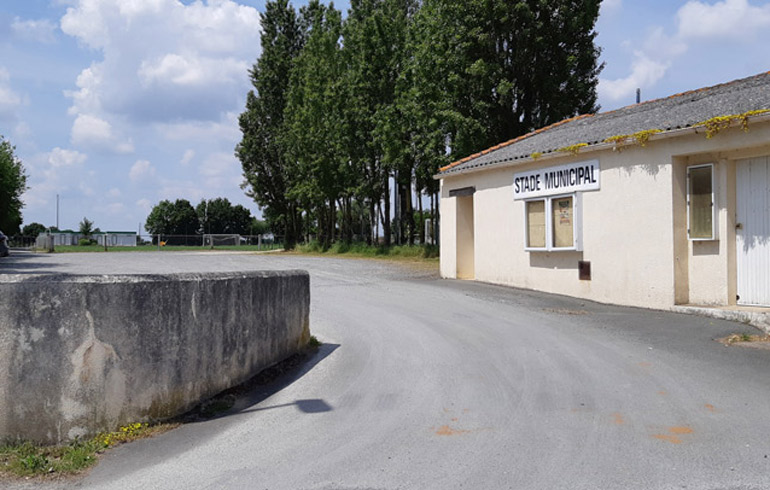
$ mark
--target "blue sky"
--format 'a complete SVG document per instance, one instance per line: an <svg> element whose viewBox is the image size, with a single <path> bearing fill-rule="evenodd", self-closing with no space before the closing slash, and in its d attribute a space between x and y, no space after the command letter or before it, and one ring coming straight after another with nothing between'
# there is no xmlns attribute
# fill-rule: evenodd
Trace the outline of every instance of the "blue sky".
<svg viewBox="0 0 770 490"><path fill-rule="evenodd" d="M242 181L240 165L232 152L241 135L236 122L250 87L247 71L259 55L259 13L265 1L235 0L4 0L0 6L0 133L13 143L29 174L29 191L25 193L24 223L56 224L55 197L60 194L60 227L75 228L84 216L104 230L138 230L152 206L163 199L185 198L195 204L203 198L226 197L258 214L258 210L238 186ZM597 28L604 66L598 91L603 111L634 103L636 86L641 88L643 99L657 98L770 70L770 1L750 0L604 0ZM335 2L336 7L346 9L348 2Z"/></svg>

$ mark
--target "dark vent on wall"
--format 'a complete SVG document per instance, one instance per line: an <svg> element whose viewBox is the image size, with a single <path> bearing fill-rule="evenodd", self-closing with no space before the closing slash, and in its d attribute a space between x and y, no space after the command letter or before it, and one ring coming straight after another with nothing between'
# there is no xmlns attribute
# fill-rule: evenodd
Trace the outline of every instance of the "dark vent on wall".
<svg viewBox="0 0 770 490"><path fill-rule="evenodd" d="M591 265L590 261L578 261L579 280L591 280Z"/></svg>

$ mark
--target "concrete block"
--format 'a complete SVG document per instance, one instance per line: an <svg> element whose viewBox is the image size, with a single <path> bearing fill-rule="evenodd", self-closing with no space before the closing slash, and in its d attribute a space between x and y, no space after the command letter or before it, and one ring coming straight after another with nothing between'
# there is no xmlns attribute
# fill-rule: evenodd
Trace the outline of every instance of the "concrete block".
<svg viewBox="0 0 770 490"><path fill-rule="evenodd" d="M164 419L183 413L199 402L241 382L298 351L309 340L309 274L302 271L127 276L75 276L71 275L5 276L0 282L0 441L22 439L45 443L58 443L90 435L130 423Z"/></svg>

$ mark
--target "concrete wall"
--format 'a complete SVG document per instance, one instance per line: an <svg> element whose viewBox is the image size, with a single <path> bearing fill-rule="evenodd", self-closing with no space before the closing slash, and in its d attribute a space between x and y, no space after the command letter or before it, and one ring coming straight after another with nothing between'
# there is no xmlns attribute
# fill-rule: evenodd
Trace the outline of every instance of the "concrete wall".
<svg viewBox="0 0 770 490"><path fill-rule="evenodd" d="M164 419L184 412L202 400L246 380L263 369L292 355L309 340L309 275L303 271L144 276L4 276L0 282L0 440L25 439L47 443L57 443L133 422Z"/></svg>
<svg viewBox="0 0 770 490"><path fill-rule="evenodd" d="M564 154L492 169L445 177L441 187L441 221L442 227L441 272L443 277L457 278L457 198L448 194L454 189L474 186L475 276L477 280L588 298L604 302L665 309L682 303L725 305L735 303L735 160L753 155L770 154L770 122L755 122L747 133L735 127L708 139L702 134L688 134L675 138L652 140L644 147L631 145L618 152L609 148L572 155ZM599 159L601 171L601 190L582 192L582 251L525 251L525 201L513 200L513 173L592 159ZM718 240L693 243L687 239L686 216L686 166L701 163L715 163ZM579 281L578 264L581 260L591 262L592 277L590 281Z"/></svg>

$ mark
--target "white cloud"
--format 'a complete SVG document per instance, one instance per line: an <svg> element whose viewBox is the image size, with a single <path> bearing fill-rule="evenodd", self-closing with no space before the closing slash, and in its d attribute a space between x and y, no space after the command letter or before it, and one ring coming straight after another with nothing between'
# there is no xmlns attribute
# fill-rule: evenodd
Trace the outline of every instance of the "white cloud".
<svg viewBox="0 0 770 490"><path fill-rule="evenodd" d="M144 198L136 201L135 205L140 209L146 213L149 213L152 209L152 204L148 199Z"/></svg>
<svg viewBox="0 0 770 490"><path fill-rule="evenodd" d="M93 114L108 120L107 114L123 117L128 120L177 122L186 120L217 121L224 112L240 109L249 86L248 69L259 55L259 15L256 9L228 0L205 0L186 4L176 0L75 0L61 21L61 29L87 46L101 51L104 58L83 71L77 81L78 90L70 93L73 100L72 113L77 114Z"/></svg>
<svg viewBox="0 0 770 490"><path fill-rule="evenodd" d="M55 35L55 31L57 27L54 23L47 19L33 20L22 20L17 16L11 25L11 29L18 38L26 40L49 44L54 43L56 39Z"/></svg>
<svg viewBox="0 0 770 490"><path fill-rule="evenodd" d="M632 71L630 75L626 77L614 80L600 79L598 90L601 94L613 101L616 101L629 96L635 92L636 88L644 88L653 85L664 76L668 65L649 59L641 50L634 53L635 59L632 64Z"/></svg>
<svg viewBox="0 0 770 490"><path fill-rule="evenodd" d="M25 165L29 173L29 189L24 195L24 201L27 208L44 208L54 201L57 194L66 195L68 199L84 195L93 195L95 183L95 173L86 169L87 155L74 150L55 147L50 152L40 153L25 159Z"/></svg>
<svg viewBox="0 0 770 490"><path fill-rule="evenodd" d="M188 166L195 156L195 151L191 149L187 149L189 150L186 150L181 160L180 159L180 164L183 166Z"/></svg>
<svg viewBox="0 0 770 490"><path fill-rule="evenodd" d="M75 150L69 150L56 147L49 153L47 159L52 168L66 167L70 167L75 165L82 164L87 160L87 155L86 155Z"/></svg>
<svg viewBox="0 0 770 490"><path fill-rule="evenodd" d="M750 5L747 0L723 0L711 5L700 1L690 1L677 12L679 37L687 39L710 38L733 38L738 39L743 38L759 29L770 27L770 3L759 7Z"/></svg>
<svg viewBox="0 0 770 490"><path fill-rule="evenodd" d="M6 68L0 67L0 120L6 120L15 118L15 111L22 103L22 98L11 89L10 84L10 76Z"/></svg>
<svg viewBox="0 0 770 490"><path fill-rule="evenodd" d="M72 140L74 144L85 145L96 143L104 143L109 141L113 138L111 125L107 122L95 116L84 114L79 114L72 127Z"/></svg>
<svg viewBox="0 0 770 490"><path fill-rule="evenodd" d="M116 198L121 197L122 193L119 188L112 188L107 192L107 196L111 198Z"/></svg>
<svg viewBox="0 0 770 490"><path fill-rule="evenodd" d="M129 173L129 177L132 182L137 182L154 177L156 173L156 169L152 166L150 162L146 160L138 160L131 168Z"/></svg>
<svg viewBox="0 0 770 490"><path fill-rule="evenodd" d="M724 0L711 4L696 0L690 0L677 11L677 31L672 35L667 35L662 27L656 27L650 30L641 50L634 51L629 75L612 80L601 78L598 89L600 97L612 101L617 101L623 99L632 100L636 88L650 88L665 77L667 71L685 52L697 50L705 43L713 47L714 43L735 45L739 50L738 44L747 45L751 43L759 47L762 43L753 42L752 37L759 35L764 36L766 46L770 24L770 4L759 6L751 5L748 0ZM634 44L629 42L626 46L630 47ZM620 0L610 2L620 4Z"/></svg>
<svg viewBox="0 0 770 490"><path fill-rule="evenodd" d="M120 203L111 203L107 206L107 210L109 214L115 215L119 215L124 213L126 209L124 204Z"/></svg>
<svg viewBox="0 0 770 490"><path fill-rule="evenodd" d="M80 114L74 121L71 132L71 140L74 145L92 148L107 149L114 152L124 154L132 153L134 149L133 143L130 140L126 141L120 141L113 133L112 125L108 122L96 116L88 114Z"/></svg>
<svg viewBox="0 0 770 490"><path fill-rule="evenodd" d="M228 112L222 116L220 120L216 121L192 121L161 123L157 123L156 126L160 134L166 139L180 141L203 141L220 142L225 141L235 143L240 140L242 135L238 125L238 114L235 112Z"/></svg>
<svg viewBox="0 0 770 490"><path fill-rule="evenodd" d="M237 188L243 180L242 173L242 169L240 163L232 153L218 152L209 155L199 167L199 174L207 181L207 188L219 190L221 192L227 189Z"/></svg>

